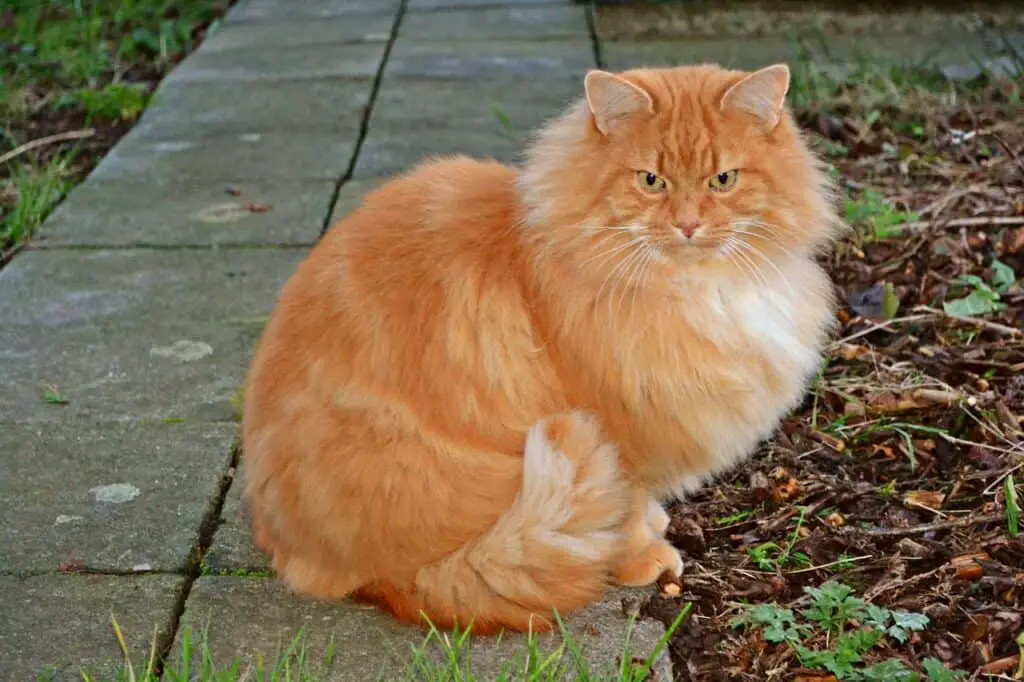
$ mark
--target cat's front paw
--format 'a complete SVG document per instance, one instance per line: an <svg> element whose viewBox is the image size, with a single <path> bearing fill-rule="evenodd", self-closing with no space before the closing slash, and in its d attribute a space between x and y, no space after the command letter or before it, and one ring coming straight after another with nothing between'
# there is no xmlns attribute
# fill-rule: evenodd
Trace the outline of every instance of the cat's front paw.
<svg viewBox="0 0 1024 682"><path fill-rule="evenodd" d="M680 553L666 541L660 539L648 545L637 555L629 558L617 571L615 578L617 584L629 587L638 587L652 584L666 571L670 572L674 577L678 578L682 576L683 564Z"/></svg>

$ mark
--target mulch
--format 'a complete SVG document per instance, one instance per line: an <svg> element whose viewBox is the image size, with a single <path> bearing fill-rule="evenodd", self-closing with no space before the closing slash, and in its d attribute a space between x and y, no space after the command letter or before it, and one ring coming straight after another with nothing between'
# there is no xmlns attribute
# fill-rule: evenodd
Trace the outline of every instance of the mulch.
<svg viewBox="0 0 1024 682"><path fill-rule="evenodd" d="M804 670L788 645L766 643L758 632L729 627L740 603L775 603L789 608L807 598L803 588L834 580L850 585L857 596L879 606L928 615L930 625L903 644L888 640L864 656L866 664L896 657L918 672L923 658L933 657L978 679L994 679L986 671L1014 674L1024 607L1024 536L1011 537L1006 517L1005 478L1015 473L1019 491L1024 478L1024 293L1019 282L999 297L1006 309L980 317L950 317L942 303L964 294L957 278L973 276L992 282L994 258L1024 276L1024 109L995 90L955 104L933 103L928 111L810 112L801 121L823 148L845 148L846 154L831 159L851 195L877 190L892 206L919 215L898 234L879 237L860 229L845 239L827 263L843 304L841 330L814 390L751 462L672 508L671 540L684 552L685 570L681 586L666 584L642 606L643 613L670 623L688 601L694 608L670 645L678 680L835 680L825 672ZM779 565L750 550L771 542L797 559Z"/></svg>

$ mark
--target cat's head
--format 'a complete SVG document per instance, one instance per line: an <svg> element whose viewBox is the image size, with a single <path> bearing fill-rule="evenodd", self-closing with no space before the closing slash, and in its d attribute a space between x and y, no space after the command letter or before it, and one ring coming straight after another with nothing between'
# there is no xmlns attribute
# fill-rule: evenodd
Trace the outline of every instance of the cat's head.
<svg viewBox="0 0 1024 682"><path fill-rule="evenodd" d="M639 69L616 74L603 71L589 71L584 82L585 95L562 116L541 130L528 155L520 183L530 229L564 247L556 250L595 261L589 254L611 253L603 262L612 264L643 248L669 265L686 267L708 262L763 270L765 258L776 261L794 253L808 253L831 240L839 224L833 208L833 186L821 163L808 149L784 104L791 77L786 65L775 65L750 73L703 65L661 69Z"/></svg>

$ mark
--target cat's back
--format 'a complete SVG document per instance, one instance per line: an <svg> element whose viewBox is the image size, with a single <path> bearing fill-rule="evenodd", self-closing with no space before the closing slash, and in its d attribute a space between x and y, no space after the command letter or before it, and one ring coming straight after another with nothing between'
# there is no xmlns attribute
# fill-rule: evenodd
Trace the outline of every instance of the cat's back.
<svg viewBox="0 0 1024 682"><path fill-rule="evenodd" d="M393 264L396 260L422 259L436 267L438 258L451 258L470 249L495 248L508 234L510 226L518 220L520 209L516 192L517 170L497 162L454 156L427 161L367 193L354 211L333 226L324 241L329 245L352 250L366 250L362 255L365 259L385 258Z"/></svg>

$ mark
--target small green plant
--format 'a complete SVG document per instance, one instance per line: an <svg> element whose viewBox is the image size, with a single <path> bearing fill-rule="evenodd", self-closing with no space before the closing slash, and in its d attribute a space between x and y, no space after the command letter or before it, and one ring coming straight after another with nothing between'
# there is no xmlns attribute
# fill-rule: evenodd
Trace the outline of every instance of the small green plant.
<svg viewBox="0 0 1024 682"><path fill-rule="evenodd" d="M800 531L805 521L807 507L801 506L794 527L788 536L785 548L774 542L766 542L747 549L747 553L753 563L761 570L779 571L785 568L804 568L810 566L810 559L805 553L792 551L794 547L800 539Z"/></svg>
<svg viewBox="0 0 1024 682"><path fill-rule="evenodd" d="M753 512L749 510L745 510L717 519L716 524L720 526L725 526L739 523L746 520L751 517Z"/></svg>
<svg viewBox="0 0 1024 682"><path fill-rule="evenodd" d="M45 384L40 387L41 396L43 401L48 404L55 405L65 405L69 404L69 400L64 396L55 385L49 384Z"/></svg>
<svg viewBox="0 0 1024 682"><path fill-rule="evenodd" d="M1006 309L1007 305L1001 301L999 291L985 283L981 278L975 275L966 274L960 276L953 281L953 290L962 293L965 289L968 293L957 298L943 302L943 308L946 313L961 317L967 317L980 316L1000 312Z"/></svg>
<svg viewBox="0 0 1024 682"><path fill-rule="evenodd" d="M849 224L867 231L867 239L884 239L901 235L904 230L904 226L918 221L919 217L914 213L895 210L892 206L888 204L880 193L868 188L858 200L847 198L844 205L844 217Z"/></svg>
<svg viewBox="0 0 1024 682"><path fill-rule="evenodd" d="M934 659L926 659L924 668L928 678L921 678L919 673L909 670L900 660L892 659L869 666L862 665L864 656L887 638L901 644L908 642L912 632L923 630L929 622L927 616L903 611L894 611L865 602L854 595L851 587L831 580L818 587L805 587L812 604L798 613L772 604L747 605L730 623L731 628L760 628L764 641L790 646L804 667L829 671L840 680L923 680L934 681L957 678L938 677L929 669L938 664L944 674L953 674Z"/></svg>
<svg viewBox="0 0 1024 682"><path fill-rule="evenodd" d="M147 104L148 96L145 89L137 86L111 83L101 89L95 90L86 88L73 93L64 98L65 103L78 105L85 111L87 123L91 123L95 119L130 121L135 120L142 112Z"/></svg>
<svg viewBox="0 0 1024 682"><path fill-rule="evenodd" d="M1004 492L1008 533L1013 538L1017 538L1019 534L1020 510L1019 500L1013 475L1009 473L1004 480Z"/></svg>

